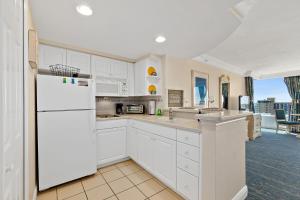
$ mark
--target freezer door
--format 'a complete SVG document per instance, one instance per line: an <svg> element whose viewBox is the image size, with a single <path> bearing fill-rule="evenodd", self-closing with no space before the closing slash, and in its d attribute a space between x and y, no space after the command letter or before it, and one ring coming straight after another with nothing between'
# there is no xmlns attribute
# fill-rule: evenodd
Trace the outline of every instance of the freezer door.
<svg viewBox="0 0 300 200"><path fill-rule="evenodd" d="M84 176L96 173L96 142L95 119L95 110L88 110L84 111L73 111L51 112L38 112L38 166L39 190L43 190Z"/></svg>
<svg viewBox="0 0 300 200"><path fill-rule="evenodd" d="M95 109L95 84L94 80L90 79L76 78L65 77L44 75L37 75L37 111L60 110L85 109Z"/></svg>

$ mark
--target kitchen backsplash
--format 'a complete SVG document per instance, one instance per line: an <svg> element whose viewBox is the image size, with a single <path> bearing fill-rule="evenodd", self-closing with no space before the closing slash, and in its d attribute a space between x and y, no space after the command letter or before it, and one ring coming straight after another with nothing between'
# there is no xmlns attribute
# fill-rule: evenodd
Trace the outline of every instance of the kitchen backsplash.
<svg viewBox="0 0 300 200"><path fill-rule="evenodd" d="M145 106L145 110L147 114L148 108L148 101L152 100L156 101L156 108L162 108L162 98L157 96L144 96L142 97L97 97L96 100L96 111L97 115L104 114L115 114L116 110L115 104L118 103L123 103L124 105L124 111L127 104L142 104Z"/></svg>

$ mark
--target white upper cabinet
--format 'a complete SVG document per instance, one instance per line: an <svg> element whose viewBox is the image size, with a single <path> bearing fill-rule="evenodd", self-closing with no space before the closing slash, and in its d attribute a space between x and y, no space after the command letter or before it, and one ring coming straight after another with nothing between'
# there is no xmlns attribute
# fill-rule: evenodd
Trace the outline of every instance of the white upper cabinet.
<svg viewBox="0 0 300 200"><path fill-rule="evenodd" d="M111 64L110 59L98 56L96 56L92 55L91 59L92 67L92 71L94 76L101 77L110 77L111 73Z"/></svg>
<svg viewBox="0 0 300 200"><path fill-rule="evenodd" d="M49 70L49 65L60 64L66 65L66 49L60 48L44 45L39 45L39 62L38 67L41 69L45 69Z"/></svg>
<svg viewBox="0 0 300 200"><path fill-rule="evenodd" d="M80 70L80 74L91 74L91 58L89 54L87 54L75 51L67 50L67 65L73 67L79 68Z"/></svg>
<svg viewBox="0 0 300 200"><path fill-rule="evenodd" d="M123 79L127 79L128 75L128 63L126 62L115 60L98 56L92 56L92 70L95 76L98 77L110 78Z"/></svg>
<svg viewBox="0 0 300 200"><path fill-rule="evenodd" d="M111 74L114 78L127 79L127 75L128 69L127 62L119 61L115 60L111 60Z"/></svg>
<svg viewBox="0 0 300 200"><path fill-rule="evenodd" d="M128 63L128 88L129 92L128 95L130 96L134 96L135 94L134 85L135 81L134 78L134 64L132 63Z"/></svg>
<svg viewBox="0 0 300 200"><path fill-rule="evenodd" d="M66 65L74 67L79 68L81 74L91 74L91 59L89 54L73 51L62 48L54 47L46 45L40 45L39 48L39 65L38 65L40 69L45 69L49 70L49 65L53 65L58 64Z"/></svg>

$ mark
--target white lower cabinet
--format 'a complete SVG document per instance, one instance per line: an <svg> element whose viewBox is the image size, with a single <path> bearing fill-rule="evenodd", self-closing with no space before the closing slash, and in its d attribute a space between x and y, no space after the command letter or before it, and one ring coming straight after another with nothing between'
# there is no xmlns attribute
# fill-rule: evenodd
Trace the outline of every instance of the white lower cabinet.
<svg viewBox="0 0 300 200"><path fill-rule="evenodd" d="M201 179L200 164L200 144L201 137L195 133L180 130L149 123L132 120L125 121L123 120L116 120L114 121L105 121L97 124L97 129L104 128L97 131L97 151L98 165L102 165L119 160L128 156L148 171L158 178L158 179L188 200L199 200L199 179Z"/></svg>
<svg viewBox="0 0 300 200"><path fill-rule="evenodd" d="M177 158L177 167L195 176L199 176L199 172L200 168L198 163L191 160L178 155Z"/></svg>
<svg viewBox="0 0 300 200"><path fill-rule="evenodd" d="M153 134L150 134L144 131L138 130L137 129L138 137L138 158L137 162L139 162L139 164L147 170L154 172L153 160L154 157L153 150L154 141L152 137L150 136Z"/></svg>
<svg viewBox="0 0 300 200"><path fill-rule="evenodd" d="M177 188L178 192L185 196L188 200L198 200L198 185L199 181L198 177L196 177L180 169L177 169Z"/></svg>
<svg viewBox="0 0 300 200"><path fill-rule="evenodd" d="M177 130L177 187L177 191L182 195L188 200L199 200L199 179L201 179L201 173L200 171L201 167L200 148L201 141L201 137L195 133L185 131Z"/></svg>
<svg viewBox="0 0 300 200"><path fill-rule="evenodd" d="M157 136L155 136L154 139L153 151L154 157L154 169L158 178L169 186L173 188L176 188L176 141L169 139Z"/></svg>
<svg viewBox="0 0 300 200"><path fill-rule="evenodd" d="M97 164L100 165L106 164L123 158L127 157L126 152L126 127L120 127L118 128L113 128L109 129L97 130Z"/></svg>
<svg viewBox="0 0 300 200"><path fill-rule="evenodd" d="M127 155L133 159L133 160L137 160L138 156L138 140L137 129L136 129L132 127L127 127L127 136L126 147Z"/></svg>
<svg viewBox="0 0 300 200"><path fill-rule="evenodd" d="M159 136L159 132L156 134L150 133L145 130L138 129L133 127L129 127L127 135L128 152L130 157L137 162L144 168L152 173L163 182L174 189L176 189L176 141L171 139ZM137 137L134 140L133 137Z"/></svg>

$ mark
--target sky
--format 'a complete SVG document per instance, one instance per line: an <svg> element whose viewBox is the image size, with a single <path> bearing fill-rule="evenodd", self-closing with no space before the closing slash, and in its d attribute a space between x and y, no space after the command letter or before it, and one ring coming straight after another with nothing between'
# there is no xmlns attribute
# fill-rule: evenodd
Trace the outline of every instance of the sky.
<svg viewBox="0 0 300 200"><path fill-rule="evenodd" d="M266 99L269 97L275 97L275 102L291 102L291 97L290 97L286 86L283 78L274 78L274 79L254 80L254 101L257 102L257 100L261 100Z"/></svg>

